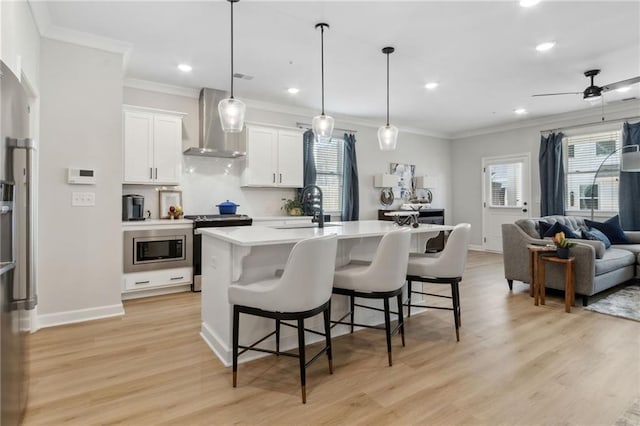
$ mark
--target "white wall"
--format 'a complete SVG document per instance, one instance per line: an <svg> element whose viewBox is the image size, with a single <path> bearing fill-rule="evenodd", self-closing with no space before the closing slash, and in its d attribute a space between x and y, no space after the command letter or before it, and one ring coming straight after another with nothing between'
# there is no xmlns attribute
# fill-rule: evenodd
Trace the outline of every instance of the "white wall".
<svg viewBox="0 0 640 426"><path fill-rule="evenodd" d="M384 153L378 149L377 128L337 121L335 126L356 130L356 153L358 161L360 184L360 219L377 219L377 209L382 208L379 202L379 189L373 188L373 175L379 173L388 172L391 162L416 164L416 174L427 174L440 184L434 193L433 207L451 208L450 187L450 147L446 140L408 133L401 131L397 151ZM218 213L215 205L228 199L240 205L238 212L255 217L261 216L282 215L282 198L291 198L294 194L293 190L270 188L240 188L240 176L245 162L239 159L210 158L183 156L183 174L180 188L183 192L183 205L187 214ZM134 105L186 112L183 129L183 148L198 145L198 99L191 97L179 96L126 87L124 91L124 103ZM311 116L271 111L248 106L245 121L293 127L299 122L306 123L311 122ZM122 193L137 193L145 196L145 209L151 211L153 217L158 217L158 187L139 185L125 185Z"/></svg>
<svg viewBox="0 0 640 426"><path fill-rule="evenodd" d="M481 166L482 158L524 153L530 153L531 163L531 198L529 203L532 217L540 216L540 192L538 158L541 130L564 128L587 123L598 123L602 120L600 110L595 108L590 112L569 113L534 121L529 125L522 123L523 127L510 130L487 131L480 135L454 139L452 145L453 201L454 223L466 222L471 224L471 245L482 245L482 179ZM633 101L626 105L605 109L605 118L609 120L640 115L639 103ZM584 130L589 131L590 127Z"/></svg>
<svg viewBox="0 0 640 426"><path fill-rule="evenodd" d="M121 146L122 70L122 55L46 39L42 39L41 61L41 132L40 169L39 313L42 326L121 313L122 307L120 298L122 266L121 203L122 150ZM67 167L93 168L96 172L96 186L67 185L66 180ZM72 191L95 192L95 207L71 207Z"/></svg>

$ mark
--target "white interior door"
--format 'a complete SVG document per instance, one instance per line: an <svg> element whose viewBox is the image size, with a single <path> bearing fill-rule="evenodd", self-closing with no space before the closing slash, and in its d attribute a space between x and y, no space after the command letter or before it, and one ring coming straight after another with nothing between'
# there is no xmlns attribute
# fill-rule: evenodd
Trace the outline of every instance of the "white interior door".
<svg viewBox="0 0 640 426"><path fill-rule="evenodd" d="M502 244L501 225L505 223L512 223L519 219L530 217L530 153L502 157L490 157L482 159L483 181L483 249L489 251L502 252Z"/></svg>

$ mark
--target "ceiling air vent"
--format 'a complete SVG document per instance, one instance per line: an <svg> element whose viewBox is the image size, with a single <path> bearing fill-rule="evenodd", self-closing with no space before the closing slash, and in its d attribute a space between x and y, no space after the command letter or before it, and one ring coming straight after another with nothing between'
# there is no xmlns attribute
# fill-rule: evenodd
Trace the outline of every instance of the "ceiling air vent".
<svg viewBox="0 0 640 426"><path fill-rule="evenodd" d="M235 78L247 80L252 80L254 77L251 75L239 73L234 73L233 76Z"/></svg>

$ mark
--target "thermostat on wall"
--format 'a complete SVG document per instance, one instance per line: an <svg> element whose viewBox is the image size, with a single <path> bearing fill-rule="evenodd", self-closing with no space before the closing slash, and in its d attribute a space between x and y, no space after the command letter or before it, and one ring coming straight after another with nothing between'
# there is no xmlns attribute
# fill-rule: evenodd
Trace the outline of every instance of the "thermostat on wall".
<svg viewBox="0 0 640 426"><path fill-rule="evenodd" d="M92 185L96 183L95 178L95 171L92 169L68 168L68 184L83 184Z"/></svg>

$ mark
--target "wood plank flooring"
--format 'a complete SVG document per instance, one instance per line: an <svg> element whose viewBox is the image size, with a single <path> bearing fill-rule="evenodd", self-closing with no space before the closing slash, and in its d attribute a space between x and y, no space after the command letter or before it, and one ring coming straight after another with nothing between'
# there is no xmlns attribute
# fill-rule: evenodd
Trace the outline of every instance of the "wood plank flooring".
<svg viewBox="0 0 640 426"><path fill-rule="evenodd" d="M400 424L528 425L541 424L584 425L613 425L640 394L640 323L586 311L580 306L565 314L562 295L547 295L547 306L534 306L526 285L516 282L511 293L504 278L501 255L471 252L461 287L462 323L460 343L455 342L452 313L448 311L428 311L406 320L407 347L402 348L398 336L393 339L394 366L388 367L383 331L367 330L334 339L334 374L329 376L324 358L317 361L307 372L307 405L300 403L297 359L271 357L239 365L238 388L232 389L230 369L223 367L199 336L200 320L199 294L189 293L127 301L125 317L44 329L31 336L31 386L25 425L78 425L111 424L142 425L281 424ZM447 286L429 287L443 292Z"/></svg>

